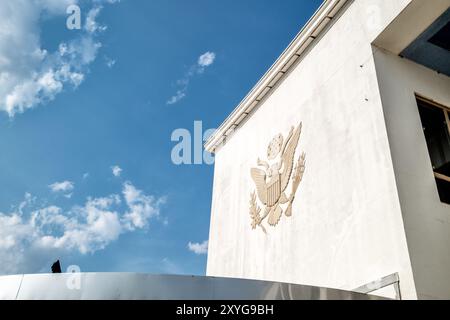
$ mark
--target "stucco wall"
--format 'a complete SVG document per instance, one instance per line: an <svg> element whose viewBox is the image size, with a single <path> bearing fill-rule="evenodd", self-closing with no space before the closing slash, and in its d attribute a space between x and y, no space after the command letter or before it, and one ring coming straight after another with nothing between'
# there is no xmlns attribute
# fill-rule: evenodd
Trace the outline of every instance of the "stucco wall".
<svg viewBox="0 0 450 320"><path fill-rule="evenodd" d="M350 290L395 272L399 273L403 298L415 299L416 295L387 135L373 57L371 43L407 4L410 0L359 0L352 3L342 16L284 81L216 154L216 161L207 274L213 276L259 279L340 288ZM265 158L267 146L275 134L282 133L285 137L292 126L303 121L303 131L298 150L307 154L306 171L295 201L291 218L283 217L276 228L269 227L267 236L260 229L252 230L249 209L250 194L255 188L249 170L256 166L257 157Z"/></svg>
<svg viewBox="0 0 450 320"><path fill-rule="evenodd" d="M380 50L376 51L375 58L382 99L397 182L408 244L419 298L441 298L450 299L450 205L441 203L439 197L436 185L415 97L416 93L446 105L450 107L450 78L444 75L440 75L433 71L422 66Z"/></svg>

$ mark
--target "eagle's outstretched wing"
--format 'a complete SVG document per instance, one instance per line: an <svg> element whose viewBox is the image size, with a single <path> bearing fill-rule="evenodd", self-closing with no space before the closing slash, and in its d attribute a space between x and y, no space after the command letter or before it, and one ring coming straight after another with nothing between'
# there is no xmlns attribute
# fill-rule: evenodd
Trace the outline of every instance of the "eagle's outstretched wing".
<svg viewBox="0 0 450 320"><path fill-rule="evenodd" d="M302 129L302 123L301 123L294 132L292 136L288 142L287 141L287 146L284 151L282 156L283 170L281 174L281 191L284 192L288 186L293 169L295 152L299 141Z"/></svg>
<svg viewBox="0 0 450 320"><path fill-rule="evenodd" d="M254 168L252 169L251 170L251 176L252 178L255 183L257 189L257 193L260 200L264 205L267 205L267 194L266 189L267 191L266 179L266 175L265 171L258 169Z"/></svg>

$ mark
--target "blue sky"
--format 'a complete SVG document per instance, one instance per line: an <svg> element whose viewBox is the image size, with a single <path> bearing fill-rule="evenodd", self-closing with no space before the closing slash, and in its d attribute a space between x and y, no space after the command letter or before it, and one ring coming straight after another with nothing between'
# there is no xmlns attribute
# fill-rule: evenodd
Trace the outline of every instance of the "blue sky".
<svg viewBox="0 0 450 320"><path fill-rule="evenodd" d="M60 257L64 268L75 263L85 272L106 271L192 274L205 274L207 256L205 242L209 236L209 221L214 166L206 165L175 165L170 156L176 142L171 141L172 132L181 128L194 132L194 121L202 121L204 130L217 127L228 115L271 65L322 2L318 0L245 1L177 0L5 0L0 3L0 235L0 273L48 272L51 263ZM66 8L75 2L81 9L82 29L68 30Z"/></svg>

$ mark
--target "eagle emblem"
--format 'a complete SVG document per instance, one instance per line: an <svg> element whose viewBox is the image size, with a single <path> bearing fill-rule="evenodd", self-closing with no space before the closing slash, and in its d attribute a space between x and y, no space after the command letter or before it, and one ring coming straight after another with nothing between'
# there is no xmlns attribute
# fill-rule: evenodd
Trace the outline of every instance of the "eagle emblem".
<svg viewBox="0 0 450 320"><path fill-rule="evenodd" d="M296 193L304 174L306 162L306 154L302 153L295 164L295 155L302 131L302 123L300 123L297 128L292 127L285 141L282 134L275 136L269 145L267 151L267 161L257 160L257 168L251 168L251 177L255 184L256 190L250 195L250 214L252 221L252 229L259 227L266 233L263 223L266 219L270 226L275 227L279 222L284 213L286 217L292 217L292 206ZM257 203L257 197L264 208L264 213L261 215L262 210ZM289 185L292 185L289 196L287 193Z"/></svg>

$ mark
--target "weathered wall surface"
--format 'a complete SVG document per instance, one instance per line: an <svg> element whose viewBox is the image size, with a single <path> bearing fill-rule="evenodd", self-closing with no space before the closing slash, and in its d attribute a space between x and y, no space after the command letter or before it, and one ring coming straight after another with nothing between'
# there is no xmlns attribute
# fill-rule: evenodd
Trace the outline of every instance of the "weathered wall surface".
<svg viewBox="0 0 450 320"><path fill-rule="evenodd" d="M444 104L450 107L450 78L407 60L400 58L389 53L378 50L375 54L375 59L394 166L407 238L417 290L419 298L433 298L450 299L450 206L440 202L416 100L415 93Z"/></svg>
<svg viewBox="0 0 450 320"><path fill-rule="evenodd" d="M371 43L402 10L410 0L357 0L350 5L343 15L274 92L217 152L216 162L207 275L214 276L260 279L346 289L350 290L395 272L399 273L403 298L417 298L409 257L392 161L377 79ZM258 157L265 159L268 144L276 134L282 133L286 137L291 127L303 122L303 130L296 157L303 151L307 154L306 170L293 207L293 216L289 218L284 216L275 228L267 227L267 236L260 229L252 230L249 209L250 195L255 189L249 170L256 167Z"/></svg>

